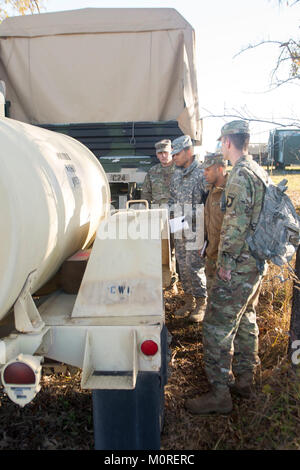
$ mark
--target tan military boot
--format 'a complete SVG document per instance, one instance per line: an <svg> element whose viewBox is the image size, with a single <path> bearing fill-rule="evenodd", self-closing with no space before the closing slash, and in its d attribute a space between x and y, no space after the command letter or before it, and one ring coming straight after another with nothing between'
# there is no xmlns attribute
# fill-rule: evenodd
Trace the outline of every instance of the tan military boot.
<svg viewBox="0 0 300 470"><path fill-rule="evenodd" d="M174 316L178 318L182 318L186 316L189 312L193 311L193 310L195 306L195 299L192 294L185 294L184 296L184 300L185 302L183 306L179 308L174 312Z"/></svg>
<svg viewBox="0 0 300 470"><path fill-rule="evenodd" d="M189 316L189 320L192 322L199 323L203 321L206 309L207 301L205 297L195 297L196 303L195 307Z"/></svg>
<svg viewBox="0 0 300 470"><path fill-rule="evenodd" d="M254 390L254 376L252 372L247 372L245 373L240 375L236 377L235 382L230 388L232 392L244 398L250 398Z"/></svg>
<svg viewBox="0 0 300 470"><path fill-rule="evenodd" d="M217 413L222 414L231 413L233 406L231 396L228 387L213 387L211 391L207 393L202 395L198 398L190 399L186 400L185 404L185 408L190 412L194 414L204 414Z"/></svg>

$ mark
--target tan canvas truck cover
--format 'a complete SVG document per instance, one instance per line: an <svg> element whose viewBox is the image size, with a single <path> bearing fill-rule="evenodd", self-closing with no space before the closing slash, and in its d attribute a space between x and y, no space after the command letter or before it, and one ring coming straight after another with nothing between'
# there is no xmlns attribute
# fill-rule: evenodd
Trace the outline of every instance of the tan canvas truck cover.
<svg viewBox="0 0 300 470"><path fill-rule="evenodd" d="M11 102L10 117L33 124L70 123L160 121L177 120L182 132L201 142L201 121L199 116L195 56L195 37L193 28L175 9L163 8L140 8L108 9L88 8L84 9L6 18L0 26L0 80L4 80L6 85L6 100Z"/></svg>

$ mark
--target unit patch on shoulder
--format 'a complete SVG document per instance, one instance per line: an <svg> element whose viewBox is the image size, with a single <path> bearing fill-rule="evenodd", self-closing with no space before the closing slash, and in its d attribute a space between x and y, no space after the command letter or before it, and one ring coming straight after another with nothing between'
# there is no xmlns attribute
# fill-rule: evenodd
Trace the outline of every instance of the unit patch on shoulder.
<svg viewBox="0 0 300 470"><path fill-rule="evenodd" d="M227 207L231 207L233 203L235 196L233 195L229 195L227 196L226 205Z"/></svg>

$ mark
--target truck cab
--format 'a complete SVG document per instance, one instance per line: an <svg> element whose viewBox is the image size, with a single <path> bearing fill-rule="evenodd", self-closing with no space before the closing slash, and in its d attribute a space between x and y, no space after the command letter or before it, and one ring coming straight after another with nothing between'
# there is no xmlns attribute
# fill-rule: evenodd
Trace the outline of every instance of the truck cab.
<svg viewBox="0 0 300 470"><path fill-rule="evenodd" d="M188 134L196 147L201 145L202 133L197 84L195 36L192 26L173 8L88 8L83 9L6 18L0 25L0 78L3 88L5 117L0 123L7 151L1 155L2 168L17 163L8 171L13 184L7 185L8 177L2 180L6 198L13 204L23 202L28 211L19 210L23 219L22 229L2 231L2 246L17 245L25 260L21 271L16 264L13 250L7 250L15 267L10 273L14 281L0 285L0 309L4 317L12 308L16 331L0 339L2 381L9 396L22 407L38 393L42 357L48 357L82 369L82 387L93 390L95 445L96 449L159 449L162 424L164 387L167 379L168 345L169 341L164 316L163 289L170 273L170 253L167 209L131 208L127 203L139 199L141 186L150 167L157 163L154 142ZM77 293L67 293L57 288L46 301L38 305L33 297L66 263L76 263L85 248L92 249ZM104 206L105 217L94 228L88 218ZM14 191L15 177L22 165L27 176L20 177ZM92 246L86 247L80 238L87 232ZM116 238L114 232L116 224L127 236ZM3 210L12 224L16 221L6 205ZM85 195L95 184L95 199ZM8 128L15 129L16 136L10 141ZM94 169L84 176L90 159ZM28 171L36 155L35 172ZM16 244L11 234L24 237ZM41 251L36 250L31 238L35 240ZM17 148L24 138L27 143ZM42 279L41 266L46 270Z"/></svg>

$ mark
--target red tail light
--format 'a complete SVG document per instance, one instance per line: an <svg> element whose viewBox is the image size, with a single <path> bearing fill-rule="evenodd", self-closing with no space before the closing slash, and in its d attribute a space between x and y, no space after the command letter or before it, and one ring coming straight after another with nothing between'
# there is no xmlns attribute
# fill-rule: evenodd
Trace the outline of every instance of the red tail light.
<svg viewBox="0 0 300 470"><path fill-rule="evenodd" d="M152 340L145 340L141 345L141 350L143 353L144 354L148 356L152 356L156 354L158 350L158 346L157 343Z"/></svg>
<svg viewBox="0 0 300 470"><path fill-rule="evenodd" d="M36 380L35 374L32 368L28 365L23 362L13 362L6 367L4 371L3 377L7 385L8 384L34 384Z"/></svg>

